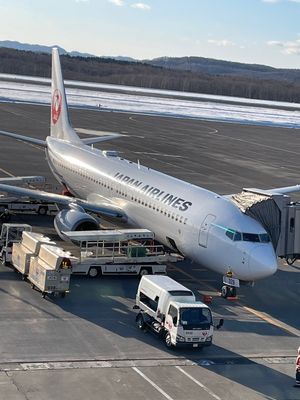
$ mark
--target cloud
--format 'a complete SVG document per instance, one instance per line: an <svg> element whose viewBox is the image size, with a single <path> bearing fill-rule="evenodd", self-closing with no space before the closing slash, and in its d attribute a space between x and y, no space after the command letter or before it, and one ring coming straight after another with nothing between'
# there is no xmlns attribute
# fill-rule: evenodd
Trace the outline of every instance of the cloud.
<svg viewBox="0 0 300 400"><path fill-rule="evenodd" d="M145 11L149 11L151 8L148 4L142 3L133 3L135 4L131 4L132 9L133 8L140 9Z"/></svg>
<svg viewBox="0 0 300 400"><path fill-rule="evenodd" d="M108 0L109 2L115 5L120 7L123 6L124 6L124 0Z"/></svg>
<svg viewBox="0 0 300 400"><path fill-rule="evenodd" d="M267 45L272 46L276 46L280 48L281 48L281 53L288 55L300 55L300 39L293 41L275 41L275 40L267 42Z"/></svg>
<svg viewBox="0 0 300 400"><path fill-rule="evenodd" d="M213 44L217 46L225 47L234 46L235 44L235 43L226 39L217 40L213 39L209 39L208 42L209 43Z"/></svg>

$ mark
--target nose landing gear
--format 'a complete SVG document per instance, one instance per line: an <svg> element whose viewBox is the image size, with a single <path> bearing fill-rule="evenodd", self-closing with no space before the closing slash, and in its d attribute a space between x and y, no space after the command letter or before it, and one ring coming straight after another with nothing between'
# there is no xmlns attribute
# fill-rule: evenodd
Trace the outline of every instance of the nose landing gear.
<svg viewBox="0 0 300 400"><path fill-rule="evenodd" d="M223 278L223 284L224 284L221 289L221 295L223 298L227 298L236 299L237 293L237 289L240 285L239 279L233 278L233 273L230 269Z"/></svg>
<svg viewBox="0 0 300 400"><path fill-rule="evenodd" d="M225 298L231 297L236 298L237 292L236 287L231 286L223 285L221 289L221 295L224 299Z"/></svg>

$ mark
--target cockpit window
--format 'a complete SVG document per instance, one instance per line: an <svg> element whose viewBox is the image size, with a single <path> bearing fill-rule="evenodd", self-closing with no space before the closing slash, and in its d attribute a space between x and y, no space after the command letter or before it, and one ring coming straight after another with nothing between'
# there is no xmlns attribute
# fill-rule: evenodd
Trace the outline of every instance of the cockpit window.
<svg viewBox="0 0 300 400"><path fill-rule="evenodd" d="M260 242L266 243L270 242L270 236L267 234L261 234L259 235L260 239Z"/></svg>
<svg viewBox="0 0 300 400"><path fill-rule="evenodd" d="M267 233L263 234L245 233L238 232L231 229L227 229L225 233L231 240L235 241L239 241L256 242L266 243L270 242L270 238L268 234Z"/></svg>
<svg viewBox="0 0 300 400"><path fill-rule="evenodd" d="M229 230L226 230L226 236L228 236L231 240L235 240L234 239L235 232L231 230L227 229Z"/></svg>
<svg viewBox="0 0 300 400"><path fill-rule="evenodd" d="M260 241L259 236L258 234L247 233L243 233L243 241L254 242L258 242Z"/></svg>

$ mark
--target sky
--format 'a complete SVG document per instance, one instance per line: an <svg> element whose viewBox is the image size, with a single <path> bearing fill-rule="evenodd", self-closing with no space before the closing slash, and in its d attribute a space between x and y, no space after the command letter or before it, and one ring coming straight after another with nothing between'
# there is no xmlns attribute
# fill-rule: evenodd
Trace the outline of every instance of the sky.
<svg viewBox="0 0 300 400"><path fill-rule="evenodd" d="M197 56L255 64L261 64L286 68L300 68L300 0L0 0L0 40L14 40L25 43L48 45L58 45L69 51L73 50L90 53L99 56L127 56L139 59L147 59L165 56Z"/></svg>

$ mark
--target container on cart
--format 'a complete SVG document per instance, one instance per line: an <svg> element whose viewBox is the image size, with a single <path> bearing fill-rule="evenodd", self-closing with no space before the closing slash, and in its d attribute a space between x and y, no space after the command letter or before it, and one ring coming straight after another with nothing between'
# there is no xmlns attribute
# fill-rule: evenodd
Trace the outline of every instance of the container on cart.
<svg viewBox="0 0 300 400"><path fill-rule="evenodd" d="M30 259L33 256L37 256L39 252L41 244L55 245L56 243L52 241L48 237L38 233L28 232L24 231L22 234L22 239L20 243L14 243L12 251L12 263L16 270L17 270L25 277L29 274Z"/></svg>
<svg viewBox="0 0 300 400"><path fill-rule="evenodd" d="M63 298L69 290L71 271L73 257L71 256L69 252L65 252L62 248L43 243L40 247L39 255L35 257L31 257L28 278L31 283L33 288L38 288L42 293L44 298L46 294L60 294Z"/></svg>

